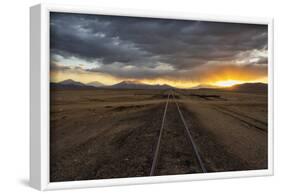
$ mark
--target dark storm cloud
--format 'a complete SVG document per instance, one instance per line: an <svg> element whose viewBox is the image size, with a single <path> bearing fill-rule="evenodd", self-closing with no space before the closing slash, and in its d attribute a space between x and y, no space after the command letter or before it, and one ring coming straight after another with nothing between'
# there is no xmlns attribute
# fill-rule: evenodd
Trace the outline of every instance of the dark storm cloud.
<svg viewBox="0 0 281 194"><path fill-rule="evenodd" d="M267 26L263 25L239 24L227 23L173 20L126 17L99 16L95 15L75 14L51 13L50 37L51 43L51 53L67 58L74 56L92 62L98 60L103 64L101 67L93 69L86 69L90 71L104 72L121 77L131 76L147 78L147 77L160 76L167 74L176 76L178 72L206 65L211 62L224 63L224 62L236 60L241 53L249 53L254 50L258 50L267 49ZM159 63L169 64L172 68L169 71L158 69ZM261 57L256 60L266 62L267 57ZM254 62L249 62L243 65L250 65ZM126 68L129 64L132 68Z"/></svg>
<svg viewBox="0 0 281 194"><path fill-rule="evenodd" d="M71 68L67 66L62 65L58 65L56 62L52 61L51 62L50 67L51 71L61 71L70 70Z"/></svg>
<svg viewBox="0 0 281 194"><path fill-rule="evenodd" d="M106 21L100 21L96 18L92 16L76 15L78 16L73 15L63 14L55 14L51 19L51 48L52 52L66 57L76 56L90 61L94 59L101 59L105 64L115 62L120 62L127 63L136 61L140 60L147 55L146 51L140 49L135 46L133 42L128 41L120 40L118 36L108 36L110 28L112 24Z"/></svg>

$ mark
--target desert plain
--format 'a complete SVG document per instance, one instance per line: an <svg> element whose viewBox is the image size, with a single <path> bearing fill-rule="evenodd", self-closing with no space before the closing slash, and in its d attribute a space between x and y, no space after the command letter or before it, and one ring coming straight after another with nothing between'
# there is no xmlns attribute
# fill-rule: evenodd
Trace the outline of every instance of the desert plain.
<svg viewBox="0 0 281 194"><path fill-rule="evenodd" d="M50 94L50 182L135 177L150 176L151 169L162 124L163 126L160 146L154 176L182 174L203 173L177 108L178 104L207 172L219 172L267 169L268 161L268 98L267 93L245 92L240 92L228 90L206 89L171 89L167 90L145 89L67 88L52 88ZM164 115L166 103L168 107Z"/></svg>

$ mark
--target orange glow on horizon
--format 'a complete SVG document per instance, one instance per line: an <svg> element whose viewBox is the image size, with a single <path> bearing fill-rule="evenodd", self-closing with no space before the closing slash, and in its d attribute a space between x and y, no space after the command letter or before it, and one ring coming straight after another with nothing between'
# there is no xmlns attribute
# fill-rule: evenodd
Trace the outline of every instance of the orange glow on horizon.
<svg viewBox="0 0 281 194"><path fill-rule="evenodd" d="M230 87L237 84L250 83L258 82L267 83L267 75L255 72L250 73L250 72L234 69L232 71L228 70L221 70L223 69L215 71L217 72L212 71L208 73L203 73L198 77L189 77L188 75L185 77L179 77L177 80L173 79L165 78L143 79L126 79L115 77L111 75L103 73L91 72L85 72L81 71L79 72L69 71L51 72L51 82L59 82L68 79L72 79L84 83L88 83L94 81L98 81L106 85L113 85L120 82L125 81L137 81L141 83L153 85L158 84L162 85L165 84L175 87L185 89L192 88L200 85L204 86L221 87Z"/></svg>
<svg viewBox="0 0 281 194"><path fill-rule="evenodd" d="M235 80L223 80L221 81L215 82L213 85L221 87L230 87L238 84L242 84L243 82Z"/></svg>

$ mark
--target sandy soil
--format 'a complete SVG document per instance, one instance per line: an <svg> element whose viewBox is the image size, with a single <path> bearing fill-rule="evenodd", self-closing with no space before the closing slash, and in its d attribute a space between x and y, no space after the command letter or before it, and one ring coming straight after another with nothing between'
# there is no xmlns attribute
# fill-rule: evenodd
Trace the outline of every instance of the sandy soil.
<svg viewBox="0 0 281 194"><path fill-rule="evenodd" d="M227 93L228 94L220 94L220 99L209 100L191 97L187 95L181 95L182 99L180 101L185 110L186 119L190 124L191 131L196 140L197 145L200 147L205 162L209 164L208 169L212 171L249 170L256 169L267 169L267 163L267 97L263 95Z"/></svg>
<svg viewBox="0 0 281 194"><path fill-rule="evenodd" d="M117 90L87 89L83 90L77 89L51 90L50 131L50 156L50 173L51 181L62 181L148 176L149 174L161 124L167 96L167 91L147 90ZM176 93L179 104L199 151L205 166L208 172L261 169L267 168L267 95L215 91L179 90ZM161 145L158 163L156 170L156 175L162 175L196 173L202 172L196 159L195 155L176 108L175 103L171 100L168 106ZM206 95L214 95L207 98Z"/></svg>

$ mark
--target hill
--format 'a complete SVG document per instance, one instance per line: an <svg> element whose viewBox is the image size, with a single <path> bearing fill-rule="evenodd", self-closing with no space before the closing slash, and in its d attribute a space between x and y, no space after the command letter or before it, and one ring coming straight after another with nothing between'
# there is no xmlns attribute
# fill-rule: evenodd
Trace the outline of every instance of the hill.
<svg viewBox="0 0 281 194"><path fill-rule="evenodd" d="M225 88L223 89L226 90L227 90L239 92L256 93L267 93L268 89L268 84L260 83L245 83L243 84L238 84L231 87Z"/></svg>
<svg viewBox="0 0 281 194"><path fill-rule="evenodd" d="M53 88L61 88L59 89L68 88L70 89L75 88L94 88L93 86L89 86L80 82L75 81L71 79L68 79L60 82L56 82L58 83L51 82L50 87Z"/></svg>

